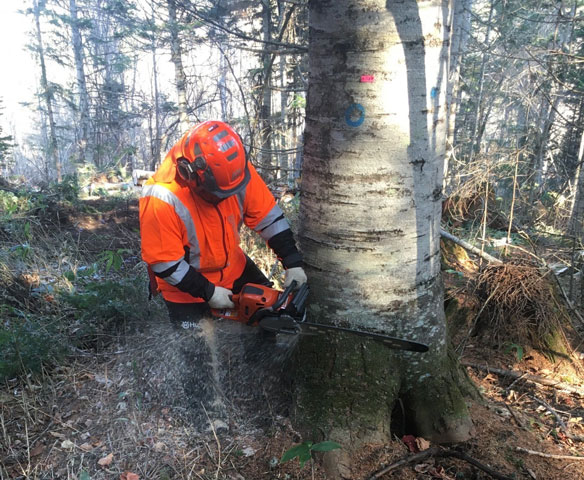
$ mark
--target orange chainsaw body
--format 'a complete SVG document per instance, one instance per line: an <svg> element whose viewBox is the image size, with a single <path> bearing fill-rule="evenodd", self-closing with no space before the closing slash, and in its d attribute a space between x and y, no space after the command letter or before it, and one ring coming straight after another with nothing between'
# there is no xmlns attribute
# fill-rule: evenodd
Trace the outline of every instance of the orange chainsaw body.
<svg viewBox="0 0 584 480"><path fill-rule="evenodd" d="M236 308L228 309L212 309L212 314L217 317L242 323L250 324L255 324L252 317L258 310L272 307L280 298L282 291L264 285L249 283L244 286L239 294L233 295L232 300ZM289 298L278 307L283 309L286 308Z"/></svg>

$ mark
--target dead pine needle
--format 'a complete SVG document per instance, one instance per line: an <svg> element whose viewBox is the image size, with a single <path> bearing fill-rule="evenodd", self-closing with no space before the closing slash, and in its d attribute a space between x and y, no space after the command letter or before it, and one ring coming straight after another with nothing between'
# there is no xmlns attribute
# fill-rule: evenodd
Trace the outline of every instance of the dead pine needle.
<svg viewBox="0 0 584 480"><path fill-rule="evenodd" d="M565 341L565 337L561 313L558 309L553 286L545 272L541 268L526 261L496 265L488 265L476 276L475 293L483 305L476 327L476 332L485 331L500 346L509 343L528 345L545 350L557 351Z"/></svg>

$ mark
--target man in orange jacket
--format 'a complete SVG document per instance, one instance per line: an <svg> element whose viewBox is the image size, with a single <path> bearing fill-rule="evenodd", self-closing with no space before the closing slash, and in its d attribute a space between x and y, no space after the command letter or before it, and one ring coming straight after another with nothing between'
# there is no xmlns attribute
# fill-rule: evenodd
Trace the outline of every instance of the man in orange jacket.
<svg viewBox="0 0 584 480"><path fill-rule="evenodd" d="M157 289L161 292L168 308L171 321L188 326L196 322L211 308L230 308L234 306L230 296L239 292L246 282L269 284L269 280L239 246L239 231L242 223L257 232L275 252L285 268L285 287L295 280L299 285L307 281L301 258L288 223L270 191L247 158L240 136L226 123L218 121L206 121L193 127L171 148L161 166L151 179L144 185L140 201L140 221L143 259L155 276Z"/></svg>

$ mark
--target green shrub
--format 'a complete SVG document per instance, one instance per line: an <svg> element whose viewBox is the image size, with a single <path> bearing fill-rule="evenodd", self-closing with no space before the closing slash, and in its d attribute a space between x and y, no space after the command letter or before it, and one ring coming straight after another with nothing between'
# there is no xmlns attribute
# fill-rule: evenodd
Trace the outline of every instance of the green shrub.
<svg viewBox="0 0 584 480"><path fill-rule="evenodd" d="M0 381L27 372L39 372L44 363L58 361L66 352L66 343L62 333L56 329L52 318L28 315L10 306L2 305L1 311L3 319L0 328Z"/></svg>
<svg viewBox="0 0 584 480"><path fill-rule="evenodd" d="M85 343L94 343L97 336L115 334L133 322L143 320L147 314L144 282L136 277L114 281L110 280L92 281L77 287L73 292L62 295L63 300L73 309L71 313L75 320L74 329L74 337Z"/></svg>
<svg viewBox="0 0 584 480"><path fill-rule="evenodd" d="M55 192L60 200L70 202L76 202L79 198L80 191L80 187L77 175L65 175L60 183L57 183L51 186L51 190Z"/></svg>

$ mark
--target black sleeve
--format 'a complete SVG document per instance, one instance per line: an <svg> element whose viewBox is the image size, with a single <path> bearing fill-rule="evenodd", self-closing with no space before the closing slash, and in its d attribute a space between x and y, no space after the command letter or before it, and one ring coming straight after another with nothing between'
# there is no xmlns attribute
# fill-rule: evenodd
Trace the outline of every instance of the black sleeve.
<svg viewBox="0 0 584 480"><path fill-rule="evenodd" d="M174 286L180 289L180 290L190 294L194 297L199 297L208 302L212 296L215 290L215 285L208 281L202 274L198 272L190 265L188 272L180 282Z"/></svg>
<svg viewBox="0 0 584 480"><path fill-rule="evenodd" d="M174 285L180 290L193 296L201 298L208 302L214 293L215 285L207 280L202 274L198 272L190 265L186 274L180 282ZM178 263L176 265L156 275L163 279L169 276L176 270Z"/></svg>
<svg viewBox="0 0 584 480"><path fill-rule="evenodd" d="M274 252L282 263L285 269L302 266L302 257L296 246L291 229L287 229L275 235L268 241L268 245Z"/></svg>

